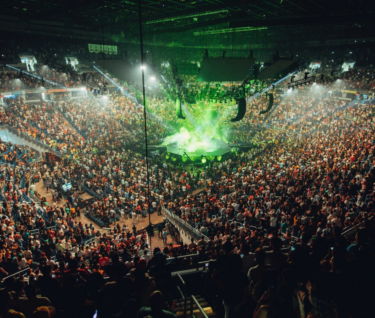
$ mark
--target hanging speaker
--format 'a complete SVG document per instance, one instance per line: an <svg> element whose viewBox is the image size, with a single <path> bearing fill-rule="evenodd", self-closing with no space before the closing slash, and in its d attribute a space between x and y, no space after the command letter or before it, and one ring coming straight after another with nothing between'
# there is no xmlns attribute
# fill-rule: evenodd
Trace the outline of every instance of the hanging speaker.
<svg viewBox="0 0 375 318"><path fill-rule="evenodd" d="M246 99L244 98L240 98L238 101L238 113L236 117L230 120L233 122L239 121L242 120L245 115L246 111Z"/></svg>
<svg viewBox="0 0 375 318"><path fill-rule="evenodd" d="M260 111L260 114L264 114L270 111L273 105L273 94L271 93L272 94L267 94L268 98L268 108L266 110L262 111Z"/></svg>
<svg viewBox="0 0 375 318"><path fill-rule="evenodd" d="M182 119L186 119L185 118L182 113L181 102L180 98L178 97L177 96L176 103L176 109L178 118Z"/></svg>

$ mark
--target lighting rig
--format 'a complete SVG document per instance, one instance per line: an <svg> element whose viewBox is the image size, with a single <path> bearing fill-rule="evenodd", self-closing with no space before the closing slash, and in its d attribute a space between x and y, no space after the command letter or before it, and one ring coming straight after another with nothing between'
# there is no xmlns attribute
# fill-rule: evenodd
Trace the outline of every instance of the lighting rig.
<svg viewBox="0 0 375 318"><path fill-rule="evenodd" d="M309 77L310 72L305 72L304 74L304 78L296 81L294 80L296 76L295 75L291 76L291 80L289 84L288 82L288 89L292 89L296 87L298 88L299 87L304 85L308 85L316 82L316 76L313 76L315 75Z"/></svg>
<svg viewBox="0 0 375 318"><path fill-rule="evenodd" d="M304 85L308 85L312 83L316 83L323 84L324 82L328 82L331 83L337 80L338 79L337 72L336 70L332 70L330 74L330 77L326 77L324 76L326 75L322 74L318 77L314 75L309 77L308 76L310 72L305 72L304 78L296 81L293 79L296 77L295 75L291 76L291 80L288 84L288 89L298 88L299 87Z"/></svg>

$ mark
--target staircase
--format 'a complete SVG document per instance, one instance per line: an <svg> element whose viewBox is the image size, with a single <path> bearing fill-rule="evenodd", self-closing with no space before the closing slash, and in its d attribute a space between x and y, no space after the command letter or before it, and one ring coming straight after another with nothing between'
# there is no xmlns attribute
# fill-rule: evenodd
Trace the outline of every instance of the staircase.
<svg viewBox="0 0 375 318"><path fill-rule="evenodd" d="M59 108L60 107L55 107L55 110L63 116L64 122L66 122L70 129L71 129L78 135L87 139L87 135L79 130L78 127L75 126L73 121L70 120Z"/></svg>
<svg viewBox="0 0 375 318"><path fill-rule="evenodd" d="M198 306L191 296L188 296L186 300L187 304L187 310L186 317L189 318L202 318L206 317L202 314L200 309L202 309L206 315L206 316L211 317L217 317L212 308L202 296L198 295L194 296L201 308L198 308ZM172 310L173 313L178 317L184 317L184 299L180 298L181 299L174 300L174 306Z"/></svg>
<svg viewBox="0 0 375 318"><path fill-rule="evenodd" d="M46 144L44 147L43 143L35 141L32 141L31 137L28 138L15 130L14 128L6 125L1 127L0 130L2 130L0 137L3 137L4 139L9 141L13 143L13 144L24 145L34 149L39 152L42 153L47 152L52 150Z"/></svg>

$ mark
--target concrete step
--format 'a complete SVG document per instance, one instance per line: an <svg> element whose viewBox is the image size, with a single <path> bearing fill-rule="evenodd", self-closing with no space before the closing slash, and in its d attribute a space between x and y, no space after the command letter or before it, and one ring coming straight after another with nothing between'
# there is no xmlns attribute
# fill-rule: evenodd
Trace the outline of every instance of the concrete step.
<svg viewBox="0 0 375 318"><path fill-rule="evenodd" d="M203 307L204 312L210 317L216 317L216 315L213 311L211 307ZM196 310L193 310L193 315L197 318L203 317L203 316L198 309L194 309ZM175 313L175 315L178 317L182 317L184 316L184 312L182 311L180 311ZM187 317L192 317L192 315L190 313L189 308L187 312Z"/></svg>
<svg viewBox="0 0 375 318"><path fill-rule="evenodd" d="M200 305L203 309L206 314L210 317L216 317L216 316L212 309L204 298L200 295L194 295ZM190 318L194 317L198 318L203 317L194 301L193 304L193 316L190 313L191 304L192 300L190 296L189 296L186 301L187 305L187 317ZM174 306L173 311L177 317L183 317L184 315L184 299L180 298L175 300L174 301Z"/></svg>
<svg viewBox="0 0 375 318"><path fill-rule="evenodd" d="M34 149L41 153L49 151L45 148L44 148L35 142L35 143L25 139L21 137L14 134L8 130L6 129L5 129L0 132L0 137L5 141L9 141L13 143L14 144L29 146L29 147Z"/></svg>
<svg viewBox="0 0 375 318"><path fill-rule="evenodd" d="M173 306L173 311L176 312L183 311L184 309L184 304L182 303L183 304L179 304L174 307ZM207 302L200 302L198 303L202 306L200 307L207 307L209 306ZM187 303L187 307L189 311L190 309L190 303L191 302ZM197 306L194 302L193 307L193 309L197 309Z"/></svg>
<svg viewBox="0 0 375 318"><path fill-rule="evenodd" d="M184 299L180 298L172 301L176 304L182 304L184 303ZM196 296L194 295L198 302L203 302L205 301L204 297L198 296ZM190 303L191 299L191 298L189 295L187 298L187 303Z"/></svg>

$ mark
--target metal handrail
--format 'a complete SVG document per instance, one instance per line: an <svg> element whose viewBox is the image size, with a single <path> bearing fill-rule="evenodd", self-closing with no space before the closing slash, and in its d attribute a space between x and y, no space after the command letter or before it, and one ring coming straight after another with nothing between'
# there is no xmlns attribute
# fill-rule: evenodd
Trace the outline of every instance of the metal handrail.
<svg viewBox="0 0 375 318"><path fill-rule="evenodd" d="M345 237L352 234L356 231L358 230L354 227L356 226L359 224L356 225L354 226L354 225L347 228L341 233L341 236ZM372 220L373 217L369 217L371 218L368 218L368 220Z"/></svg>
<svg viewBox="0 0 375 318"><path fill-rule="evenodd" d="M15 128L7 124L4 124L0 123L0 127L4 129L6 129L10 132L32 143L34 143L43 148L53 153L57 156L62 156L64 155L60 152L54 149L50 146L36 139L30 137L30 136L23 132L18 130ZM13 111L10 112L14 113Z"/></svg>
<svg viewBox="0 0 375 318"><path fill-rule="evenodd" d="M29 270L30 270L29 266L28 268L26 268L20 271L13 274L7 276L2 279L1 281L4 281L9 278L20 274Z"/></svg>
<svg viewBox="0 0 375 318"><path fill-rule="evenodd" d="M168 219L170 221L173 223L173 221L177 223L187 231L191 234L190 235L196 239L201 239L203 235L205 241L209 241L209 238L203 234L198 231L198 230L194 228L188 223L170 211L164 207L162 207L162 210L164 211L164 216L165 214Z"/></svg>
<svg viewBox="0 0 375 318"><path fill-rule="evenodd" d="M190 310L190 314L192 317L196 317L193 314L193 302L195 303L203 318L208 318L208 316L203 309L197 300L194 295L191 295Z"/></svg>
<svg viewBox="0 0 375 318"><path fill-rule="evenodd" d="M29 193L28 196L34 201L40 205L41 203L41 201L37 198L35 194Z"/></svg>
<svg viewBox="0 0 375 318"><path fill-rule="evenodd" d="M169 258L168 257L167 261L171 260L180 259L191 257L197 257L200 255L197 253L195 254L183 255L175 257Z"/></svg>
<svg viewBox="0 0 375 318"><path fill-rule="evenodd" d="M183 287L183 291L182 293L178 285L177 287L184 300L184 318L186 318L187 314L187 295L186 284L184 280L178 272L177 276L181 282Z"/></svg>

